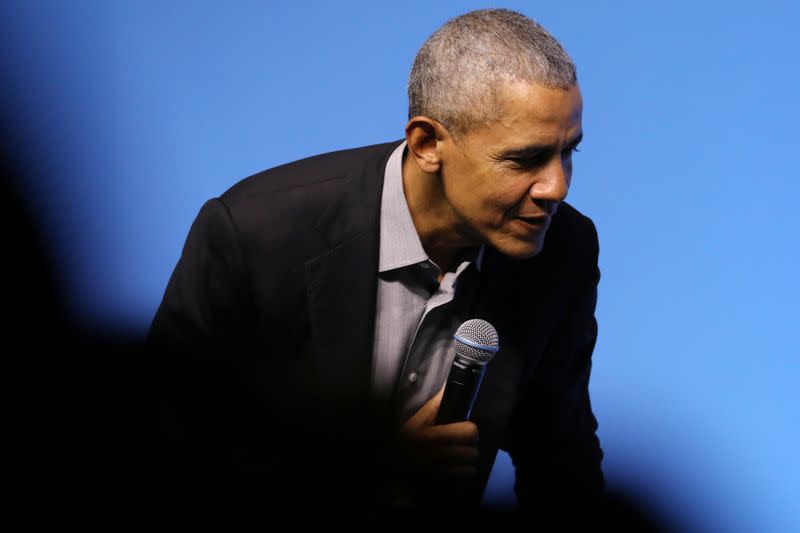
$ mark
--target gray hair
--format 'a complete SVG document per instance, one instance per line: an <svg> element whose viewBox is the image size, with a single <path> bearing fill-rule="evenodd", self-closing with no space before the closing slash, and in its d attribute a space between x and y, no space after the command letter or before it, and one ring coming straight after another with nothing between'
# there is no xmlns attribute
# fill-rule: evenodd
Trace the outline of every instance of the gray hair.
<svg viewBox="0 0 800 533"><path fill-rule="evenodd" d="M576 84L576 69L572 61L562 47L544 27L522 14L508 9L483 9L470 12L448 21L423 44L416 57L409 78L409 118L421 115L432 118L444 124L452 134L458 137L477 124L491 122L499 111L496 93L502 84L517 82L537 83L546 86L566 89Z"/></svg>

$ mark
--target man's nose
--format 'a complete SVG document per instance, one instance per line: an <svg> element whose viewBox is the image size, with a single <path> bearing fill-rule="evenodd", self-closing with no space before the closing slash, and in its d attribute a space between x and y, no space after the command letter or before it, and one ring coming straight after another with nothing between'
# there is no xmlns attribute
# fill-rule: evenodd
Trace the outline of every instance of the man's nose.
<svg viewBox="0 0 800 533"><path fill-rule="evenodd" d="M559 203L563 201L567 196L569 187L570 173L569 162L557 157L552 160L544 167L532 185L529 192L531 197L536 203L550 214L554 213Z"/></svg>

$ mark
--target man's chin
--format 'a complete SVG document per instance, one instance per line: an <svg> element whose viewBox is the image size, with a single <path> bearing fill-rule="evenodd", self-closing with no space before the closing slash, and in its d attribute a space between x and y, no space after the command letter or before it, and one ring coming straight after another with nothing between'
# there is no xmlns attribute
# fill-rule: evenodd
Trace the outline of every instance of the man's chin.
<svg viewBox="0 0 800 533"><path fill-rule="evenodd" d="M543 240L538 239L534 242L516 241L506 241L492 245L496 250L507 257L520 260L533 258L540 253L543 247Z"/></svg>

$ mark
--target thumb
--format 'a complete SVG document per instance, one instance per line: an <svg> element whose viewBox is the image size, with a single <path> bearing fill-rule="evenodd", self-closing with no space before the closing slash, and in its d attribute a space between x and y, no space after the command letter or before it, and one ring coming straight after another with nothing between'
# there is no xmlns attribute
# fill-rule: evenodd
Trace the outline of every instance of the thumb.
<svg viewBox="0 0 800 533"><path fill-rule="evenodd" d="M446 384L446 382L434 396L425 403L404 425L405 429L410 430L416 429L427 426L433 426L435 422L440 406Z"/></svg>

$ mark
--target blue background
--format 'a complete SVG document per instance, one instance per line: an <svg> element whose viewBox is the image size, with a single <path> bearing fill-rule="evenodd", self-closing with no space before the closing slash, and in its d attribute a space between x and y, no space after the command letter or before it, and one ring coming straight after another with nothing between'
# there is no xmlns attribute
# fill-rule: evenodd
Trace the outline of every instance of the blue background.
<svg viewBox="0 0 800 533"><path fill-rule="evenodd" d="M689 530L780 531L800 529L800 485L798 407L798 216L794 209L800 189L797 165L799 10L793 2L504 2L541 22L560 40L577 64L584 100L584 141L577 157L569 201L595 220L601 240L601 281L597 313L600 329L590 387L610 486L623 489L673 524ZM406 77L418 47L444 20L486 4L474 2L200 2L38 1L1 4L0 66L4 87L4 130L34 165L21 187L48 242L74 321L83 327L116 329L139 337L146 331L193 219L202 203L249 174L307 155L401 138L406 121ZM486 501L510 502L513 475L506 455L498 458Z"/></svg>

